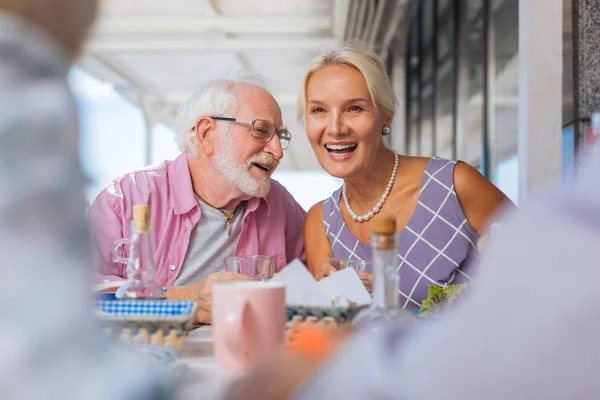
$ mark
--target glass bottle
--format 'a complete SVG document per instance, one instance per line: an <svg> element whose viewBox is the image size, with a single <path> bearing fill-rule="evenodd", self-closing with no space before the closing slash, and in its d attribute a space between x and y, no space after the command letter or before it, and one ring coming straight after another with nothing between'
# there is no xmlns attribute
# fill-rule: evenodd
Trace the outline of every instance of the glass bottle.
<svg viewBox="0 0 600 400"><path fill-rule="evenodd" d="M113 261L118 262L127 263L126 271L128 279L116 292L117 299L164 299L166 296L166 292L161 286L156 283L155 278L156 268L154 263L151 242L151 225L149 219L149 206L145 204L141 205L135 205L133 208L133 218L131 228L132 234L130 239L122 239L116 242L113 249ZM129 257L126 259L122 257L118 256L117 252L120 246L125 244L129 244Z"/></svg>
<svg viewBox="0 0 600 400"><path fill-rule="evenodd" d="M415 319L410 313L402 308L398 288L400 278L397 269L398 263L396 257L397 250L395 227L395 218L385 216L377 216L372 223L373 230L371 239L373 282L373 299L370 307L360 312L353 321L352 325L355 330L377 331L384 325L397 321Z"/></svg>

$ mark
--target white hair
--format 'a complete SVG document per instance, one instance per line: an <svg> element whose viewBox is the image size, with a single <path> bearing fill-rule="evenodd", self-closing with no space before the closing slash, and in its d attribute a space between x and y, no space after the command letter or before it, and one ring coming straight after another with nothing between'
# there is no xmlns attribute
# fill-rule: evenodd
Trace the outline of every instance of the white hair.
<svg viewBox="0 0 600 400"><path fill-rule="evenodd" d="M265 87L264 79L258 76L251 75L248 75L233 79L223 79L213 80L206 83L185 102L181 105L174 126L175 140L180 150L184 152L195 154L197 147L197 140L194 128L198 119L202 116L209 116L232 117L238 108L237 99L232 89L237 84L250 84L268 91Z"/></svg>
<svg viewBox="0 0 600 400"><path fill-rule="evenodd" d="M238 188L240 191L253 197L266 197L270 189L270 178L254 179L248 170L249 166L252 162L258 162L264 165L268 165L275 169L279 162L268 153L262 152L251 157L246 164L236 164L234 152L234 142L231 132L228 131L222 134L221 145L221 150L214 156L214 164L217 170Z"/></svg>

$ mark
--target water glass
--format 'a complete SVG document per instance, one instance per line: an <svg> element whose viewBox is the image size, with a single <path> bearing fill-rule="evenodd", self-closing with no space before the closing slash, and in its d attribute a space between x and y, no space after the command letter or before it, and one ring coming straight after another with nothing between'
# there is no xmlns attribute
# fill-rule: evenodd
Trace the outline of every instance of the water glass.
<svg viewBox="0 0 600 400"><path fill-rule="evenodd" d="M225 259L225 272L235 272L252 277L259 281L268 281L273 275L275 263L275 256L268 256L256 255L254 256L241 256L229 257Z"/></svg>
<svg viewBox="0 0 600 400"><path fill-rule="evenodd" d="M372 262L354 259L330 258L330 263L336 270L340 270L346 268L351 268L355 270L369 293L373 292L372 291L372 286L373 282L372 277Z"/></svg>

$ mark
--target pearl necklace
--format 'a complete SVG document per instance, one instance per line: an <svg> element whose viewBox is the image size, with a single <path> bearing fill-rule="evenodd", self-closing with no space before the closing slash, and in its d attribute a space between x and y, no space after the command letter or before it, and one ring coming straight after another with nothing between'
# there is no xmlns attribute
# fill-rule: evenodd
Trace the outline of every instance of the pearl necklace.
<svg viewBox="0 0 600 400"><path fill-rule="evenodd" d="M398 166L399 157L397 153L394 151L395 159L392 174L385 191L379 201L372 210L363 215L359 216L354 212L350 205L348 200L347 191L345 183L344 182L343 189L343 197L346 209L354 221L363 222L371 219L374 215L378 213L385 202L390 192L394 182Z"/></svg>

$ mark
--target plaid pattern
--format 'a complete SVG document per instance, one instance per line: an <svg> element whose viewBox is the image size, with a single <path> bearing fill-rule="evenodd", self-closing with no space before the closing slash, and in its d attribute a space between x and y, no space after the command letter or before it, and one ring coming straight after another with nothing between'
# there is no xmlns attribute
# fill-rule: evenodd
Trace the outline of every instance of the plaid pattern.
<svg viewBox="0 0 600 400"><path fill-rule="evenodd" d="M456 162L434 157L430 159L424 173L417 206L407 225L399 235L397 258L400 277L399 291L403 307L410 310L418 309L427 295L427 289L430 284L442 286L451 283L463 283L471 280L473 264L467 262L470 256L475 252L478 235L467 221L458 202L453 182L453 175ZM347 227L340 213L339 205L342 187L333 193L323 204L323 219L326 232L334 257L365 260L371 260L371 248L354 237Z"/></svg>
<svg viewBox="0 0 600 400"><path fill-rule="evenodd" d="M173 317L192 316L194 311L194 302L190 301L176 301L154 300L115 300L111 301L96 301L96 310L116 316L141 316L164 317Z"/></svg>

